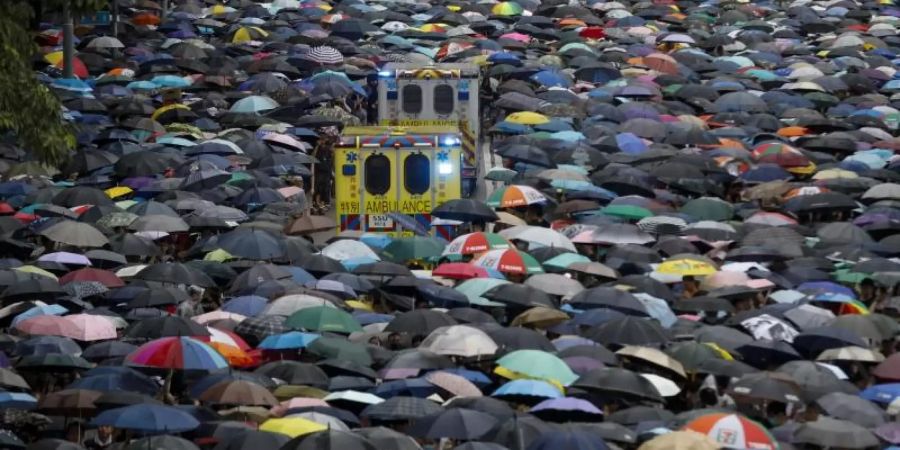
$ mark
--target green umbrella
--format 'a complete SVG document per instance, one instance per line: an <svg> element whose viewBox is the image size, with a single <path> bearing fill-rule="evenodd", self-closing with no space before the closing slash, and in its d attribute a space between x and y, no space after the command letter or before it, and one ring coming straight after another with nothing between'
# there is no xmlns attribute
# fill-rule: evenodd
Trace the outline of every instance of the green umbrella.
<svg viewBox="0 0 900 450"><path fill-rule="evenodd" d="M382 255L387 259L394 262L403 264L411 260L432 260L440 257L446 244L435 238L429 237L414 236L395 239L384 248Z"/></svg>
<svg viewBox="0 0 900 450"><path fill-rule="evenodd" d="M568 268L571 264L579 262L588 263L592 261L587 257L583 255L575 253L563 253L547 260L543 262L543 265L548 268L552 268L564 270Z"/></svg>
<svg viewBox="0 0 900 450"><path fill-rule="evenodd" d="M336 308L328 306L314 306L316 307L304 308L294 313L286 320L285 325L291 328L308 331L346 333L346 335L363 329L356 320L348 313Z"/></svg>
<svg viewBox="0 0 900 450"><path fill-rule="evenodd" d="M508 378L528 378L549 381L565 386L574 382L578 377L562 359L548 352L537 350L518 350L507 354L497 361L498 368L497 373Z"/></svg>
<svg viewBox="0 0 900 450"><path fill-rule="evenodd" d="M340 338L323 336L312 342L305 350L326 359L335 359L347 361L368 367L372 365L373 361L372 357L364 345L351 342Z"/></svg>
<svg viewBox="0 0 900 450"><path fill-rule="evenodd" d="M849 283L856 284L861 282L865 279L870 277L870 275L865 273L859 272L855 272L850 269L840 269L832 272L832 276L835 281L842 283Z"/></svg>
<svg viewBox="0 0 900 450"><path fill-rule="evenodd" d="M683 205L680 212L688 215L697 220L723 221L731 219L734 214L734 207L729 203L717 198L707 197L702 197L688 202Z"/></svg>
<svg viewBox="0 0 900 450"><path fill-rule="evenodd" d="M651 211L645 208L634 205L620 204L618 205L609 205L601 209L600 212L605 215L610 216L619 217L632 220L638 220L655 215Z"/></svg>

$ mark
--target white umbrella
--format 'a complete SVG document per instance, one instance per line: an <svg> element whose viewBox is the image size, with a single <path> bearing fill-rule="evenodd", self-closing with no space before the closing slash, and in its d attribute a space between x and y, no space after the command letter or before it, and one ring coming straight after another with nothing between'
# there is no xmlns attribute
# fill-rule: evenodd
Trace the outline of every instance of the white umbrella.
<svg viewBox="0 0 900 450"><path fill-rule="evenodd" d="M510 240L521 240L537 246L561 248L575 252L577 251L575 247L569 239L557 231L547 228L541 227L524 225L526 226L515 226L507 229L501 230L498 234Z"/></svg>
<svg viewBox="0 0 900 450"><path fill-rule="evenodd" d="M321 254L330 258L340 261L348 259L365 258L370 258L377 261L381 259L372 249L362 242L348 239L341 239L330 244L321 250Z"/></svg>
<svg viewBox="0 0 900 450"><path fill-rule="evenodd" d="M436 329L421 343L420 348L441 355L467 357L488 356L494 354L498 348L497 344L483 331L473 327L464 325L453 325Z"/></svg>
<svg viewBox="0 0 900 450"><path fill-rule="evenodd" d="M289 316L297 311L308 308L321 306L332 307L336 306L324 299L305 294L295 294L281 297L272 302L263 310L262 315L270 315Z"/></svg>

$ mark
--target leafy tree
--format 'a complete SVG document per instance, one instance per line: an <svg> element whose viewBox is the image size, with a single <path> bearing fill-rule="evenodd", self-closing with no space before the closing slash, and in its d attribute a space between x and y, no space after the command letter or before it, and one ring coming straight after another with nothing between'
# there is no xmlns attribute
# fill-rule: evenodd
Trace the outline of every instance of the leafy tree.
<svg viewBox="0 0 900 450"><path fill-rule="evenodd" d="M30 64L38 49L27 26L34 12L31 6L32 2L3 0L0 4L0 131L10 131L28 151L43 163L54 165L61 164L67 157L76 142L71 129L61 116L61 104L51 91L37 80ZM62 10L66 1L73 16L93 13L108 4L108 0L43 0L41 9L48 12Z"/></svg>

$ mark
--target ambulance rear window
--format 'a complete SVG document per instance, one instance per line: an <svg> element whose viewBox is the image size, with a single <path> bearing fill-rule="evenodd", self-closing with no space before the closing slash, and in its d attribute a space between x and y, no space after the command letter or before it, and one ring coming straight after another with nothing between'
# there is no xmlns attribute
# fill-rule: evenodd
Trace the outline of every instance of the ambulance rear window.
<svg viewBox="0 0 900 450"><path fill-rule="evenodd" d="M390 189L391 183L391 168L390 160L387 156L380 154L375 154L366 158L364 165L364 172L365 188L367 192L373 195L384 195Z"/></svg>
<svg viewBox="0 0 900 450"><path fill-rule="evenodd" d="M402 104L403 112L407 114L417 114L421 113L423 106L423 99L422 90L419 85L408 84L403 87L402 92Z"/></svg>
<svg viewBox="0 0 900 450"><path fill-rule="evenodd" d="M430 174L431 170L428 156L419 153L415 153L406 157L404 161L404 182L406 190L411 194L416 195L421 195L428 191L430 187Z"/></svg>
<svg viewBox="0 0 900 450"><path fill-rule="evenodd" d="M439 85L434 88L433 97L433 102L435 113L443 115L451 114L454 110L455 104L455 93L453 87L449 85Z"/></svg>

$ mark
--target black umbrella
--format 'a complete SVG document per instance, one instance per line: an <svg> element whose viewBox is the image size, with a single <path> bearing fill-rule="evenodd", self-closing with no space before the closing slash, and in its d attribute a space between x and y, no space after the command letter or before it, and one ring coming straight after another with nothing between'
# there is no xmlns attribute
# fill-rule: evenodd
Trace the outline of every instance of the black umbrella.
<svg viewBox="0 0 900 450"><path fill-rule="evenodd" d="M126 338L150 340L170 336L209 336L210 332L203 326L186 318L174 316L165 316L156 318L146 319L138 322L129 327L125 334Z"/></svg>
<svg viewBox="0 0 900 450"><path fill-rule="evenodd" d="M447 438L461 440L473 440L481 438L497 424L497 419L490 415L482 412L463 408L450 408L429 416L420 418L415 421L409 431L411 435L424 438L435 439Z"/></svg>
<svg viewBox="0 0 900 450"><path fill-rule="evenodd" d="M432 216L444 219L475 223L493 222L499 220L499 218L492 208L483 202L471 199L454 199L443 203L432 211Z"/></svg>
<svg viewBox="0 0 900 450"><path fill-rule="evenodd" d="M406 434L401 433L385 427L373 427L369 428L360 428L353 431L365 438L377 447L382 449L403 450L420 450L420 446L413 438Z"/></svg>
<svg viewBox="0 0 900 450"><path fill-rule="evenodd" d="M660 394L650 381L636 373L625 369L617 368L604 368L593 370L579 377L571 386L592 393L613 396L619 395L657 402L663 401Z"/></svg>
<svg viewBox="0 0 900 450"><path fill-rule="evenodd" d="M627 316L619 319L614 319L590 330L586 333L586 337L606 345L614 345L618 346L629 345L660 346L670 340L669 334L657 321Z"/></svg>
<svg viewBox="0 0 900 450"><path fill-rule="evenodd" d="M313 364L304 363L293 361L277 361L268 363L255 370L254 373L265 375L269 377L281 380L287 384L296 385L306 385L326 389L328 385L328 375L319 367Z"/></svg>
<svg viewBox="0 0 900 450"><path fill-rule="evenodd" d="M423 309L419 309L400 314L391 321L383 331L390 332L404 333L414 335L426 336L435 329L444 326L456 325L457 321L445 313L432 310Z"/></svg>
<svg viewBox="0 0 900 450"><path fill-rule="evenodd" d="M786 403L797 403L801 402L801 389L794 379L785 374L776 372L761 372L746 375L735 381L729 386L728 393L733 396L747 398L755 400L765 400Z"/></svg>
<svg viewBox="0 0 900 450"><path fill-rule="evenodd" d="M671 412L662 408L647 406L635 406L623 409L614 412L607 417L607 421L623 425L632 427L642 422L662 422L667 423L674 419L675 415Z"/></svg>
<svg viewBox="0 0 900 450"><path fill-rule="evenodd" d="M528 308L538 306L542 306L554 309L557 307L550 295L536 288L527 285L510 283L499 285L485 292L483 296L491 300L511 306L523 308Z"/></svg>
<svg viewBox="0 0 900 450"><path fill-rule="evenodd" d="M194 285L204 287L212 287L216 284L204 273L180 263L157 263L148 266L136 274L134 278L149 281L164 283Z"/></svg>
<svg viewBox="0 0 900 450"><path fill-rule="evenodd" d="M330 430L321 431L299 436L287 442L280 447L281 450L376 450L376 446L365 438L352 432L328 429Z"/></svg>
<svg viewBox="0 0 900 450"><path fill-rule="evenodd" d="M269 232L257 229L247 228L238 228L238 229L218 236L215 242L216 246L224 250L235 257L253 260L269 260L283 256L285 253L285 248L283 240Z"/></svg>

